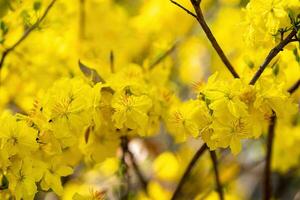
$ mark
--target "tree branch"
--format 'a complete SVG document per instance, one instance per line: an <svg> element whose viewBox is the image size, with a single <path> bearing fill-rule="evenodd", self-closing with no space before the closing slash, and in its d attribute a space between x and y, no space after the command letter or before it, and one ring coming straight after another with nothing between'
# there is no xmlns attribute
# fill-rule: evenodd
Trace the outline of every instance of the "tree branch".
<svg viewBox="0 0 300 200"><path fill-rule="evenodd" d="M122 163L125 165L125 169L124 171L127 177L124 178L128 178L128 166L125 160L125 156L128 155L130 159L133 169L139 180L142 185L142 187L145 193L147 194L147 185L148 183L144 177L138 165L137 164L133 154L129 149L128 145L129 141L128 137L124 136L121 136L121 145L120 145L122 149L122 153L121 162ZM129 187L129 180L126 181L128 185L127 187ZM123 195L126 196L128 195Z"/></svg>
<svg viewBox="0 0 300 200"><path fill-rule="evenodd" d="M125 136L121 136L120 138L121 142L120 145L122 150L121 161L121 175L123 184L125 184L124 188L122 185L121 188L120 199L123 200L127 200L129 195L129 187L130 183L128 171L128 166L126 162L126 152L128 152L128 138Z"/></svg>
<svg viewBox="0 0 300 200"><path fill-rule="evenodd" d="M172 0L170 0L172 4L173 3L174 4L185 11L190 15L197 19L197 15L196 15L186 8L180 4Z"/></svg>
<svg viewBox="0 0 300 200"><path fill-rule="evenodd" d="M162 55L149 66L149 68L150 70L154 68L154 67L160 63L170 54L176 49L177 43L176 41L167 51L162 54L164 55Z"/></svg>
<svg viewBox="0 0 300 200"><path fill-rule="evenodd" d="M273 144L275 133L276 118L276 114L273 110L272 112L272 115L270 119L269 127L268 127L267 146L266 159L266 163L264 171L264 200L270 200L272 195L271 176L271 162L272 154Z"/></svg>
<svg viewBox="0 0 300 200"><path fill-rule="evenodd" d="M180 194L181 189L184 184L188 178L193 168L198 160L201 156L208 148L206 144L203 144L198 150L195 154L190 162L187 167L181 179L178 184L176 189L175 190L171 199L172 200L174 200L178 198Z"/></svg>
<svg viewBox="0 0 300 200"><path fill-rule="evenodd" d="M288 91L291 95L292 94L299 88L300 84L300 79L298 79L298 81L288 89Z"/></svg>
<svg viewBox="0 0 300 200"><path fill-rule="evenodd" d="M224 196L222 186L220 179L218 168L218 165L217 156L215 152L216 151L210 151L210 155L213 165L215 177L217 187L218 195L219 193L219 198L220 200L224 200Z"/></svg>
<svg viewBox="0 0 300 200"><path fill-rule="evenodd" d="M136 161L132 152L128 150L127 152L129 156L132 163L133 168L139 180L142 185L142 187L145 193L147 194L147 186L148 182L147 181L143 175L139 167L136 162Z"/></svg>
<svg viewBox="0 0 300 200"><path fill-rule="evenodd" d="M30 34L32 31L39 27L40 24L45 18L56 1L57 0L52 0L50 4L47 7L43 14L32 26L27 29L24 33L12 46L8 48L3 51L2 56L0 62L0 70L1 70L4 64L6 58L8 54L21 44Z"/></svg>
<svg viewBox="0 0 300 200"><path fill-rule="evenodd" d="M275 47L271 50L263 63L255 74L251 80L249 84L252 85L254 85L263 72L267 66L278 53L283 50L283 48L293 40L293 38L297 33L298 32L294 29L293 29L290 34Z"/></svg>
<svg viewBox="0 0 300 200"><path fill-rule="evenodd" d="M239 76L230 62L224 53L222 49L218 43L216 39L212 33L205 20L201 9L200 4L201 0L191 0L191 2L193 6L197 16L197 20L205 33L207 37L224 64L233 76L235 78L239 78Z"/></svg>

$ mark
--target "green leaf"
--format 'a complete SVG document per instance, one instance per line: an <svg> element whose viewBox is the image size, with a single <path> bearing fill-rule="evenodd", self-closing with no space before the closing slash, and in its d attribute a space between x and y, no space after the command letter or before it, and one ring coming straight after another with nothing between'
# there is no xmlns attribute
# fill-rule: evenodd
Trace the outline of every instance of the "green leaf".
<svg viewBox="0 0 300 200"><path fill-rule="evenodd" d="M1 181L0 190L3 190L8 189L9 183L9 182L6 176L4 174Z"/></svg>
<svg viewBox="0 0 300 200"><path fill-rule="evenodd" d="M6 25L4 21L0 20L0 29L2 30L2 34L4 35L7 34L8 30L9 30L7 25Z"/></svg>
<svg viewBox="0 0 300 200"><path fill-rule="evenodd" d="M272 69L273 71L273 73L276 77L279 73L279 64L275 64Z"/></svg>
<svg viewBox="0 0 300 200"><path fill-rule="evenodd" d="M300 63L300 56L298 51L296 47L293 51L293 53L297 62Z"/></svg>

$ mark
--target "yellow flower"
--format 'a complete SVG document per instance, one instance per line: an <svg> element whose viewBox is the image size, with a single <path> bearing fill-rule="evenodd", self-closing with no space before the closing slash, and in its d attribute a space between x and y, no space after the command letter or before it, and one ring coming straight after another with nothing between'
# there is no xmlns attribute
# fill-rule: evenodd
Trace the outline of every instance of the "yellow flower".
<svg viewBox="0 0 300 200"><path fill-rule="evenodd" d="M225 148L229 146L230 146L232 153L235 154L239 153L241 150L241 141L242 139L251 138L252 136L252 130L250 125L248 116L238 117L238 118L234 116L227 112L228 113L224 112L223 115L213 120L213 122L211 126L213 129L213 133L211 137L211 139L216 141L216 143L217 147L221 147Z"/></svg>
<svg viewBox="0 0 300 200"><path fill-rule="evenodd" d="M65 165L59 157L53 157L55 158L51 158L51 162L50 163L46 163L47 165L44 175L42 179L41 184L42 189L47 191L50 187L56 194L61 195L62 195L63 191L63 188L61 182L61 177L69 175L73 173L73 169L70 167Z"/></svg>
<svg viewBox="0 0 300 200"><path fill-rule="evenodd" d="M180 169L180 164L178 158L173 153L169 152L164 152L155 159L153 163L153 167L154 173L159 179L163 180L172 181L176 179L179 175Z"/></svg>
<svg viewBox="0 0 300 200"><path fill-rule="evenodd" d="M112 101L112 108L114 109L114 113L112 117L116 127L117 128L121 129L125 127L131 129L144 129L148 122L148 112L152 106L152 102L150 98L149 97L145 95L138 96L127 94L125 94L122 92L115 94Z"/></svg>
<svg viewBox="0 0 300 200"><path fill-rule="evenodd" d="M54 83L53 87L49 89L49 90L45 96L43 105L42 106L42 112L48 119L48 124L49 128L53 133L57 139L63 141L63 147L71 145L75 142L75 136L83 132L84 127L90 122L90 116L88 112L89 108L93 107L92 96L92 88L86 83L82 80L78 78L72 79L62 79Z"/></svg>
<svg viewBox="0 0 300 200"><path fill-rule="evenodd" d="M186 140L188 136L198 137L201 132L205 131L210 123L210 117L207 109L203 102L196 100L190 100L184 103L171 107L167 121L167 126L169 131L175 138L179 143Z"/></svg>
<svg viewBox="0 0 300 200"><path fill-rule="evenodd" d="M278 0L251 0L248 4L246 8L246 19L249 24L249 29L245 33L250 37L250 43L255 44L260 44L273 45L275 41L273 35L276 34L279 28L285 28L289 26L289 19L287 9L286 1Z"/></svg>
<svg viewBox="0 0 300 200"><path fill-rule="evenodd" d="M256 94L256 99L254 103L254 108L255 108L265 114L265 116L269 118L272 114L272 110L274 110L278 118L286 118L291 115L295 114L297 111L297 105L293 103L291 98L289 98L289 94L285 91L284 84L282 83L275 82L272 78L266 77L261 77L258 82L255 86Z"/></svg>
<svg viewBox="0 0 300 200"><path fill-rule="evenodd" d="M37 136L37 131L32 128L28 127L28 125L23 121L17 121L16 117L11 115L12 114L4 113L1 117L1 126L0 124L1 129L0 134L1 144L1 148L3 149L5 148L11 156L12 155L17 154L17 153L22 155L29 154L38 148L38 144L36 140Z"/></svg>
<svg viewBox="0 0 300 200"><path fill-rule="evenodd" d="M25 200L31 200L34 198L35 194L37 191L36 181L34 176L35 172L33 169L31 160L25 158L25 159L17 161L10 169L7 175L9 182L9 188L12 192L14 197L18 200L24 199Z"/></svg>
<svg viewBox="0 0 300 200"><path fill-rule="evenodd" d="M218 78L218 74L217 73L214 75L209 79L207 84L201 92L202 95L204 95L205 100L208 100L209 108L213 110L214 114L214 115L218 115L220 113L227 112L227 110L222 110L223 108L228 110L231 114L237 117L244 115L247 113L247 105L243 102L240 100L240 96L242 89L243 85L246 85L239 79L233 79L235 80L225 82L217 79ZM222 105L226 105L225 107Z"/></svg>
<svg viewBox="0 0 300 200"><path fill-rule="evenodd" d="M147 190L148 195L147 195L143 193L139 193L139 194L137 197L138 200L167 200L171 199L172 192L170 191L158 182L154 181L151 181L148 183Z"/></svg>

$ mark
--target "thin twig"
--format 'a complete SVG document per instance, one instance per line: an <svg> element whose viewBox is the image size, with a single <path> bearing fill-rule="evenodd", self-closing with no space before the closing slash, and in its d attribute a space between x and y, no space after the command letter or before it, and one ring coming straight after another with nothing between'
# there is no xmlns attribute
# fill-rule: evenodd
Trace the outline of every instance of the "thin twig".
<svg viewBox="0 0 300 200"><path fill-rule="evenodd" d="M52 0L50 4L47 7L45 11L41 17L30 27L26 30L22 36L10 47L5 49L2 54L2 56L0 62L0 70L2 69L3 65L8 54L21 44L30 34L32 31L39 27L40 24L45 18L56 1L57 0Z"/></svg>
<svg viewBox="0 0 300 200"><path fill-rule="evenodd" d="M207 37L224 64L233 76L235 78L239 78L239 76L230 62L224 53L222 49L218 43L216 39L212 33L205 20L201 9L200 4L201 1L197 0L191 0L191 2L193 6L197 16L197 20L205 33Z"/></svg>
<svg viewBox="0 0 300 200"><path fill-rule="evenodd" d="M291 33L275 47L271 50L261 66L260 67L251 80L249 84L252 85L254 85L263 72L267 66L278 53L283 50L283 48L293 40L293 38L297 33L297 32L294 28Z"/></svg>
<svg viewBox="0 0 300 200"><path fill-rule="evenodd" d="M220 179L218 167L218 163L217 158L215 151L210 151L210 155L213 165L215 177L217 187L218 195L219 193L219 198L220 200L224 200L224 196L222 186Z"/></svg>
<svg viewBox="0 0 300 200"><path fill-rule="evenodd" d="M197 20L200 24L206 35L210 41L212 45L223 62L228 69L235 78L239 78L239 76L224 53L220 46L216 40L210 29L206 23L200 7L199 8L200 2L201 1L198 2L191 0L192 3L197 14L198 15L196 15L180 4L172 0L170 0L171 2L177 6L182 9L190 15L197 19Z"/></svg>
<svg viewBox="0 0 300 200"><path fill-rule="evenodd" d="M145 193L147 194L147 183L148 185L147 181L143 175L138 165L137 164L133 154L129 149L127 152L129 156L134 170L139 180L142 185L142 187Z"/></svg>
<svg viewBox="0 0 300 200"><path fill-rule="evenodd" d="M201 156L208 148L206 144L203 144L198 150L195 154L190 162L187 167L181 179L178 184L176 189L175 190L171 199L172 200L174 200L179 197L181 189L184 184L188 178L193 168L198 160Z"/></svg>
<svg viewBox="0 0 300 200"><path fill-rule="evenodd" d="M292 94L299 88L300 84L300 79L298 79L298 81L288 89L288 91L291 95Z"/></svg>
<svg viewBox="0 0 300 200"><path fill-rule="evenodd" d="M185 11L190 15L197 19L197 15L196 15L186 8L180 4L172 0L170 0L171 2L172 3L179 7Z"/></svg>
<svg viewBox="0 0 300 200"><path fill-rule="evenodd" d="M272 116L271 116L269 125L268 130L267 143L266 162L264 173L264 200L270 200L272 195L271 176L271 162L272 154L273 144L275 133L276 118L276 114L273 110L272 112Z"/></svg>
<svg viewBox="0 0 300 200"><path fill-rule="evenodd" d="M162 55L149 66L150 71L152 69L160 63L170 54L176 49L177 43L176 41L167 51L162 54L164 55Z"/></svg>

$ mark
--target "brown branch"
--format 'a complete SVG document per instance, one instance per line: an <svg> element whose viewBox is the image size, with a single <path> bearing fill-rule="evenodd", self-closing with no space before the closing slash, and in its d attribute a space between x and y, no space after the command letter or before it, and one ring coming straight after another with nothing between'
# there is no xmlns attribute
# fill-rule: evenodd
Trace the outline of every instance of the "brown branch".
<svg viewBox="0 0 300 200"><path fill-rule="evenodd" d="M147 194L147 187L148 183L144 176L143 175L139 167L136 162L136 161L132 152L128 150L127 152L129 156L134 170L139 180L142 185L142 187L145 193Z"/></svg>
<svg viewBox="0 0 300 200"><path fill-rule="evenodd" d="M133 169L139 180L145 193L147 194L147 185L148 183L144 177L138 165L137 164L133 154L129 149L128 145L129 141L128 137L124 136L123 136L119 139L121 139L121 145L122 151L121 164L123 164L125 168L124 171L125 175L125 181L126 181L128 185L127 186L129 189L128 170L128 166L125 159L126 155L128 155L130 159ZM126 194L123 196L128 196L128 194ZM126 192L128 193L128 191Z"/></svg>
<svg viewBox="0 0 300 200"><path fill-rule="evenodd" d="M180 4L172 0L170 0L171 2L172 3L179 7L185 11L190 15L197 19L197 15L196 15L186 8Z"/></svg>
<svg viewBox="0 0 300 200"><path fill-rule="evenodd" d="M0 62L0 70L1 70L4 64L6 58L8 54L21 44L30 34L32 31L39 27L40 24L45 18L56 1L57 0L52 0L50 4L47 7L45 11L41 17L30 27L26 30L22 36L10 47L4 50L2 54L2 56Z"/></svg>
<svg viewBox="0 0 300 200"><path fill-rule="evenodd" d="M252 85L254 85L261 75L265 69L272 60L279 52L283 50L284 47L288 44L293 41L293 37L297 34L297 31L294 29L293 29L290 34L275 47L271 50L263 63L255 74L251 80L249 84Z"/></svg>
<svg viewBox="0 0 300 200"><path fill-rule="evenodd" d="M176 49L177 43L176 41L167 51L162 54L164 55L162 55L149 66L150 71L152 69L159 64L170 54Z"/></svg>
<svg viewBox="0 0 300 200"><path fill-rule="evenodd" d="M205 33L207 37L224 64L233 76L235 78L239 78L239 76L230 62L224 53L222 49L218 43L216 39L212 33L205 20L200 6L200 0L191 0L191 2L193 6L197 16L197 20Z"/></svg>
<svg viewBox="0 0 300 200"><path fill-rule="evenodd" d="M224 196L222 186L220 179L218 168L218 165L217 156L215 152L216 151L210 151L210 155L213 165L215 177L217 187L218 195L219 193L219 198L220 200L224 200Z"/></svg>
<svg viewBox="0 0 300 200"><path fill-rule="evenodd" d="M271 176L271 162L272 154L273 144L275 133L276 118L276 114L273 110L272 112L272 115L270 119L269 127L268 127L267 146L266 159L266 163L264 171L264 200L270 200L272 195Z"/></svg>
<svg viewBox="0 0 300 200"><path fill-rule="evenodd" d="M129 195L129 187L130 183L128 171L128 166L126 162L126 152L128 152L128 138L125 136L121 136L120 138L121 142L120 144L122 151L121 160L121 176L123 184L125 184L125 187L121 186L120 191L121 189L120 195L120 199L123 200L127 200Z"/></svg>
<svg viewBox="0 0 300 200"><path fill-rule="evenodd" d="M299 39L295 38L290 40L292 42L299 42Z"/></svg>
<svg viewBox="0 0 300 200"><path fill-rule="evenodd" d="M188 178L193 168L198 160L201 156L208 148L206 144L203 144L198 150L195 154L190 162L187 167L181 179L178 184L176 189L175 190L171 199L172 200L174 200L178 198L180 194L181 189L184 184Z"/></svg>
<svg viewBox="0 0 300 200"><path fill-rule="evenodd" d="M298 81L288 89L288 91L291 95L292 94L299 88L300 84L300 79L298 79Z"/></svg>

